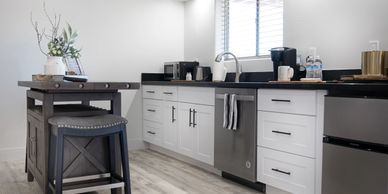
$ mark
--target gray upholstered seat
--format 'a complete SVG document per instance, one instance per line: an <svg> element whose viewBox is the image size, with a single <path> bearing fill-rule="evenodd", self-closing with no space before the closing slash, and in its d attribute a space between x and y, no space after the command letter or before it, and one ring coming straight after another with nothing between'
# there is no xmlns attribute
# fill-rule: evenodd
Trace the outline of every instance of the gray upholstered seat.
<svg viewBox="0 0 388 194"><path fill-rule="evenodd" d="M126 194L131 194L130 184L127 137L126 134L126 126L127 120L119 116L110 114L103 115L82 117L56 116L49 119L48 122L51 126L51 134L49 152L49 188L57 194L61 194L64 191L71 193L80 193L89 192L102 189L111 189L116 192L116 188L123 187ZM92 187L81 186L81 188L75 188L74 185L77 185L78 180L86 180L91 178L91 176L77 177L77 181L71 181L72 186L69 189L64 183L64 174L66 170L71 168L64 169L64 155L65 140L68 142L80 152L79 156L87 159L92 164L98 168L102 174L98 174L92 177L99 177L96 179L111 178L110 183L103 184ZM67 139L70 137L81 137L92 138L86 146L87 146L97 137L107 137L109 143L107 145L110 153L109 156L109 166L107 170L93 155L88 153L85 145L81 145L71 139ZM115 136L118 135L120 144L122 176L116 172L116 143ZM110 176L106 177L102 177L99 175L104 175L108 171ZM71 165L76 164L72 162Z"/></svg>
<svg viewBox="0 0 388 194"><path fill-rule="evenodd" d="M78 117L62 116L58 116L50 118L48 121L52 126L60 128L64 128L85 129L98 129L111 127L127 123L126 119L119 116L108 114L104 115L93 116L83 117Z"/></svg>

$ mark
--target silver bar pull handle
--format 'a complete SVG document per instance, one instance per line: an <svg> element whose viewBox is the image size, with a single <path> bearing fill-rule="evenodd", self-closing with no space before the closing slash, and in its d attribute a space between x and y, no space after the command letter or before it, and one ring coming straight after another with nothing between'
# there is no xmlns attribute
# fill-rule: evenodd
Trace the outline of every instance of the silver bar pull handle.
<svg viewBox="0 0 388 194"><path fill-rule="evenodd" d="M194 123L192 123L192 118L191 120L192 116L191 118L192 113L192 109L190 107L189 112L189 127L192 127L190 126Z"/></svg>
<svg viewBox="0 0 388 194"><path fill-rule="evenodd" d="M173 105L172 107L172 123L174 123L176 121L175 116L175 111L176 109Z"/></svg>
<svg viewBox="0 0 388 194"><path fill-rule="evenodd" d="M193 127L194 129L197 124L196 123L196 118L195 120L197 111L194 109L193 110Z"/></svg>
<svg viewBox="0 0 388 194"><path fill-rule="evenodd" d="M291 172L288 172L277 169L273 168L271 170L276 172L288 175L291 175Z"/></svg>
<svg viewBox="0 0 388 194"><path fill-rule="evenodd" d="M290 103L291 101L292 100L280 99L271 99L271 101L276 102L286 102Z"/></svg>
<svg viewBox="0 0 388 194"><path fill-rule="evenodd" d="M145 91L148 93L155 93L155 91Z"/></svg>
<svg viewBox="0 0 388 194"><path fill-rule="evenodd" d="M156 112L156 110L152 109L147 109L148 112Z"/></svg>
<svg viewBox="0 0 388 194"><path fill-rule="evenodd" d="M281 134L286 135L291 135L293 134L289 132L285 132L276 130L272 130L273 133Z"/></svg>

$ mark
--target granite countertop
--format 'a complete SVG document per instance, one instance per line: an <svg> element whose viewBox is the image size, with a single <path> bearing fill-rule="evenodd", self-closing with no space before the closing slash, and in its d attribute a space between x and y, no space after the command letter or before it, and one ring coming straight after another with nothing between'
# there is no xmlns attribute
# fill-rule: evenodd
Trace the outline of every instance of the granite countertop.
<svg viewBox="0 0 388 194"><path fill-rule="evenodd" d="M325 70L323 79L327 82L314 83L310 82L270 82L273 78L273 72L261 72L243 73L240 79L241 83L234 83L234 74L229 72L226 78L226 82L213 82L191 81L163 81L163 74L159 73L142 73L142 85L158 85L181 86L206 87L225 88L249 88L258 89L262 88L273 89L292 89L315 90L327 90L329 95L344 95L371 96L388 98L388 82L360 82L362 81L347 82L335 81L340 79L342 75L353 75L360 74L362 70L357 69L353 70Z"/></svg>
<svg viewBox="0 0 388 194"><path fill-rule="evenodd" d="M176 81L143 81L142 84L145 85L160 85L183 86L206 87L236 88L263 88L286 89L297 89L320 90L346 90L369 91L388 91L388 83L357 83L335 82L320 83L302 82L242 82L238 83L230 82L214 82Z"/></svg>

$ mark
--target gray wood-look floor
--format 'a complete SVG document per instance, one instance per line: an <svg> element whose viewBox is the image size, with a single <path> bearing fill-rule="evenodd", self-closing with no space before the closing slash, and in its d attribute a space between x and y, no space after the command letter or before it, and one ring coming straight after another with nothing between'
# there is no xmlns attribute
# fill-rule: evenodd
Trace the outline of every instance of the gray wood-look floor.
<svg viewBox="0 0 388 194"><path fill-rule="evenodd" d="M261 193L238 184L188 164L162 154L149 150L139 150L137 151L131 151L130 155L131 181L133 194L261 194ZM27 194L31 194L42 193L36 182L28 183L24 171L24 161L18 162L0 162L0 194L16 194L20 193ZM106 191L97 193L110 193Z"/></svg>

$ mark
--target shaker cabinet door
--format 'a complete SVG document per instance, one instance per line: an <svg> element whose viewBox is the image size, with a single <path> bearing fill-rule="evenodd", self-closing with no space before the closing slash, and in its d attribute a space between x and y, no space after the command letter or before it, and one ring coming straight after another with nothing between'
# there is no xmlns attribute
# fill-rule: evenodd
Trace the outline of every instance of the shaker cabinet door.
<svg viewBox="0 0 388 194"><path fill-rule="evenodd" d="M192 111L193 109L190 104L186 103L179 103L178 106L179 129L178 132L178 152L182 154L191 157L194 157L195 141L196 136L194 128L192 126Z"/></svg>
<svg viewBox="0 0 388 194"><path fill-rule="evenodd" d="M193 127L195 131L196 135L195 149L195 153L194 157L198 160L211 165L214 165L214 106L193 105L194 112L193 115Z"/></svg>
<svg viewBox="0 0 388 194"><path fill-rule="evenodd" d="M177 151L178 139L178 103L176 102L164 102L163 105L163 136L163 141L162 146L167 149L174 151Z"/></svg>
<svg viewBox="0 0 388 194"><path fill-rule="evenodd" d="M27 116L28 122L28 152L27 154L29 161L34 168L35 178L39 180L41 180L42 176L45 171L45 144L44 127L42 122L34 117L30 115Z"/></svg>

